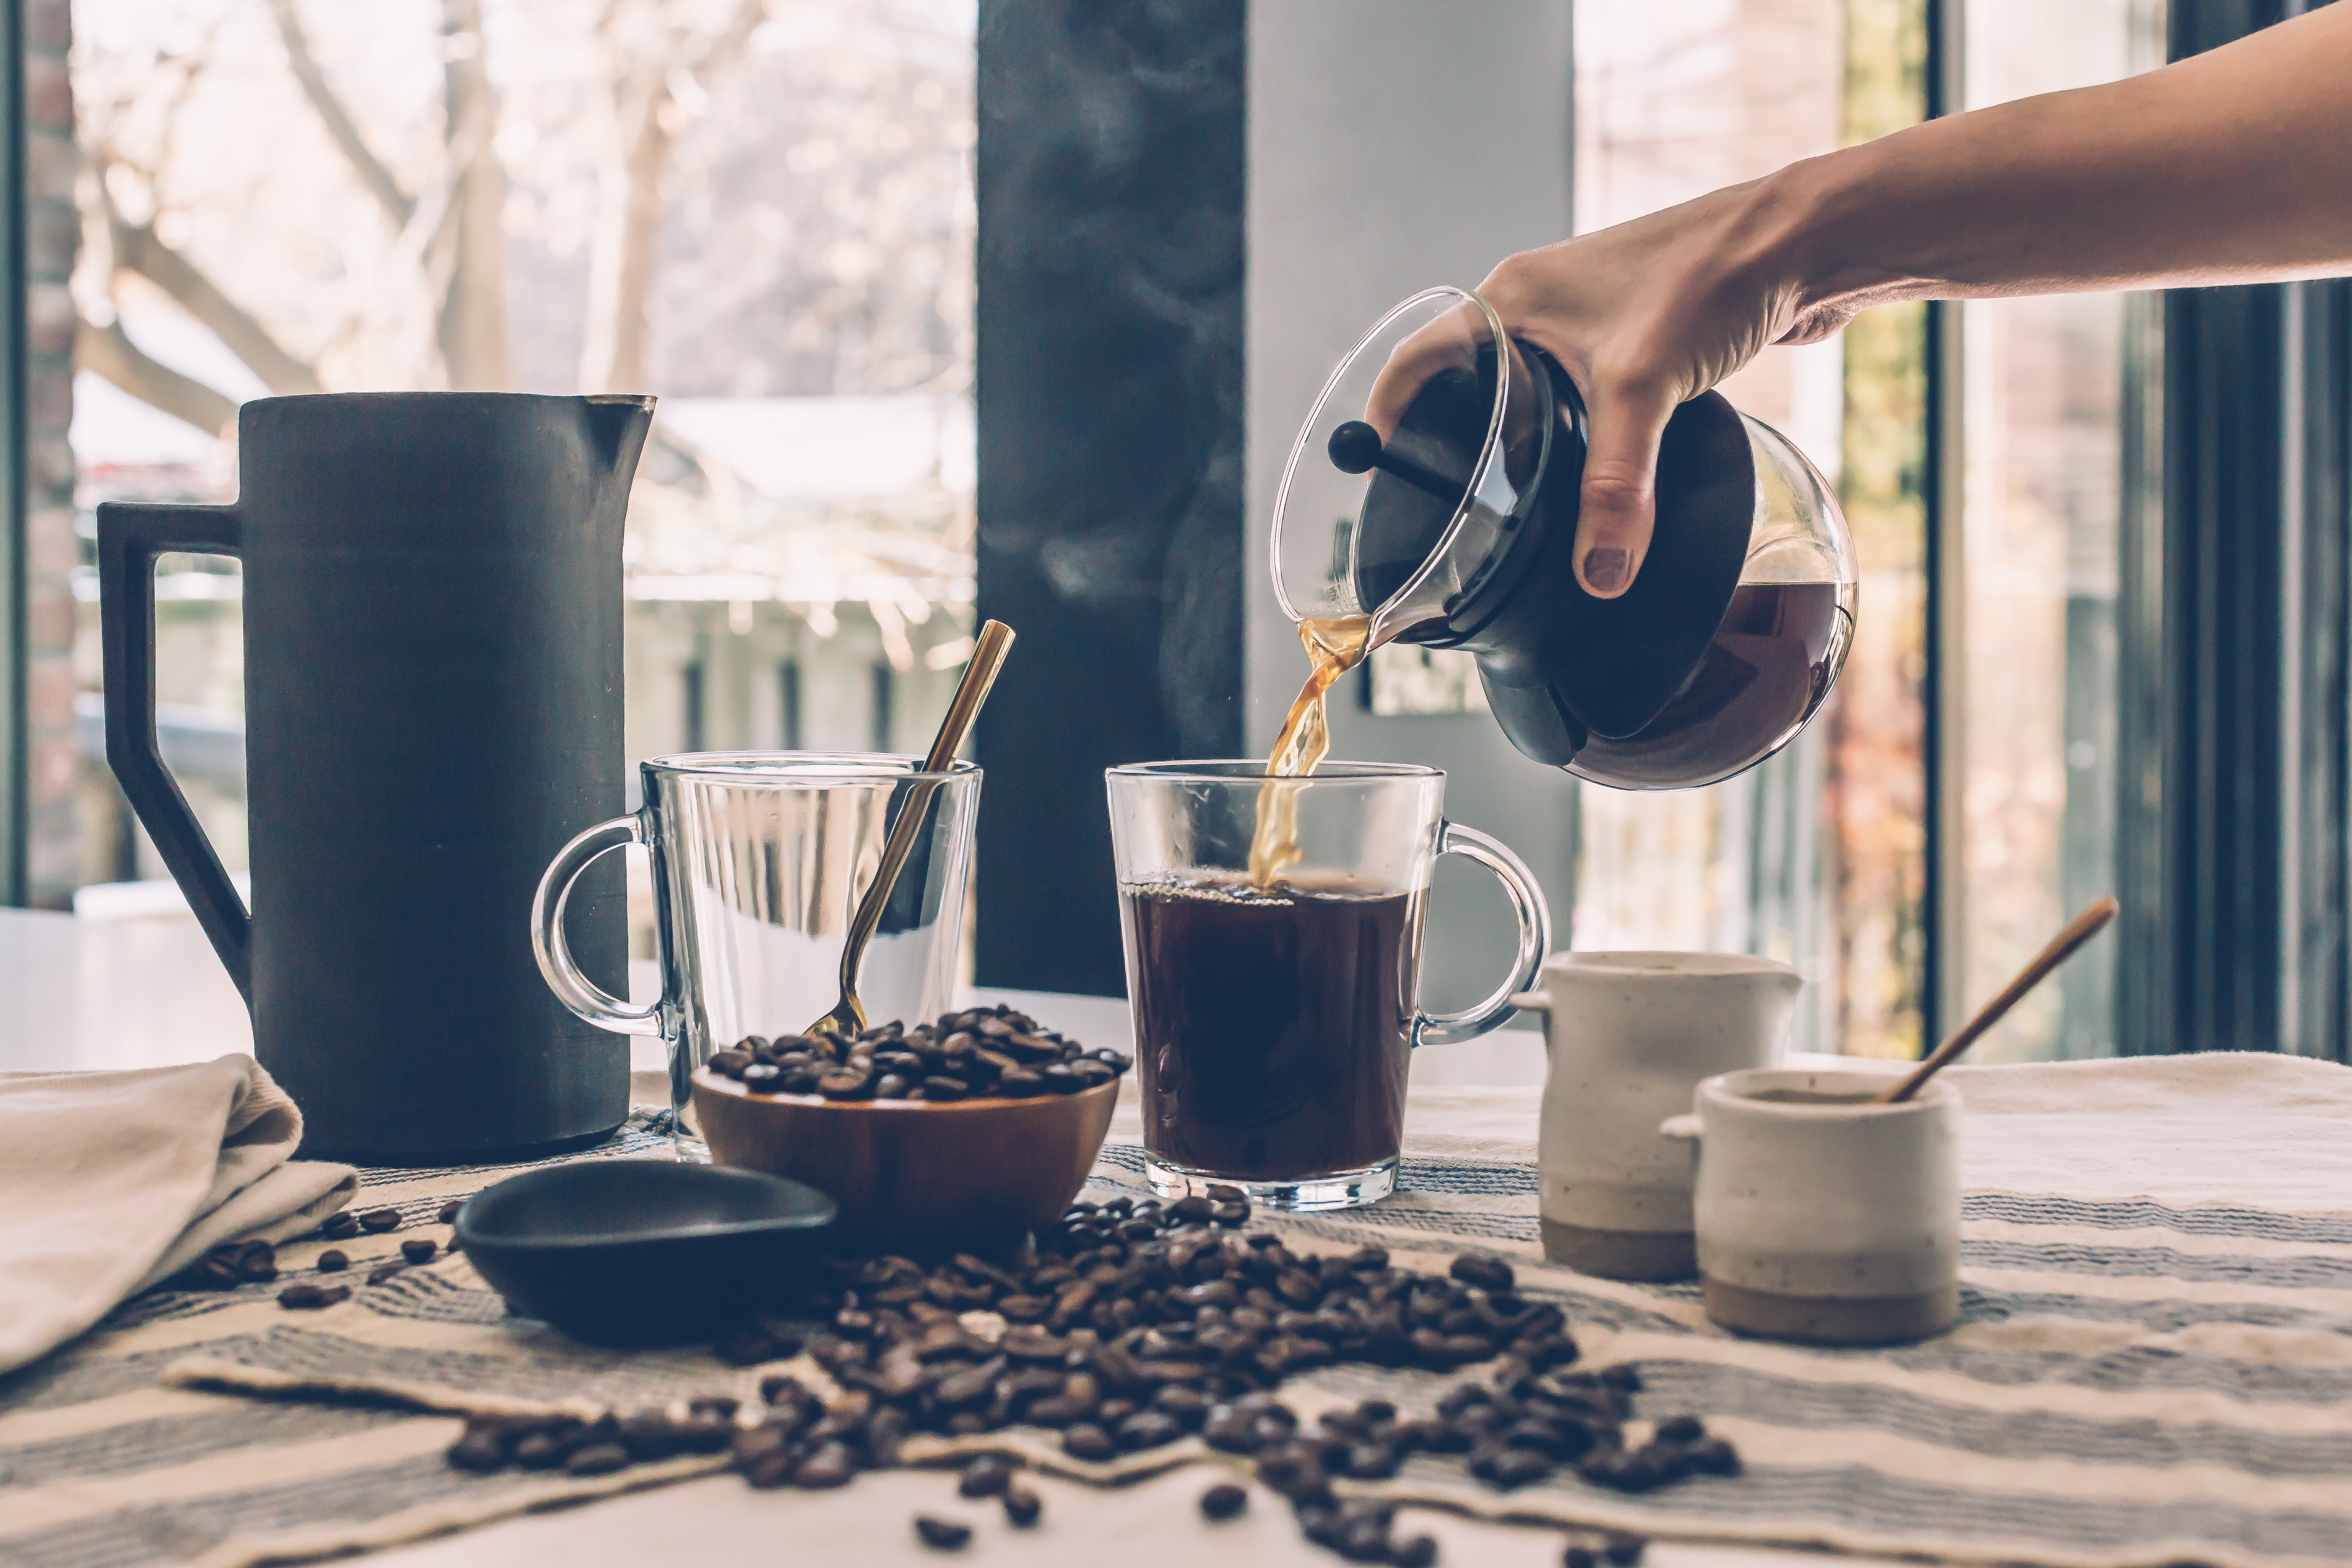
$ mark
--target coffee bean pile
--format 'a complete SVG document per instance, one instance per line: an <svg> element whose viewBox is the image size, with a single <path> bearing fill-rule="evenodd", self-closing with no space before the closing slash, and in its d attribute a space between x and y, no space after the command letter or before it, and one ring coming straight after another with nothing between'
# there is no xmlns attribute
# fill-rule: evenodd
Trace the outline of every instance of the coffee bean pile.
<svg viewBox="0 0 2352 1568"><path fill-rule="evenodd" d="M1427 1568L1438 1552L1433 1538L1393 1539L1393 1503L1337 1495L1333 1479L1379 1479L1393 1476L1405 1453L1464 1454L1472 1475L1501 1490L1545 1479L1568 1462L1586 1479L1622 1489L1642 1489L1697 1472L1737 1473L1737 1454L1688 1416L1660 1424L1652 1440L1628 1451L1622 1432L1640 1378L1633 1366L1614 1366L1594 1373L1538 1369L1517 1354L1506 1358L1494 1385L1461 1381L1441 1397L1431 1417L1403 1420L1391 1402L1375 1399L1324 1414L1314 1435L1302 1435L1295 1414L1262 1392L1244 1395L1213 1408L1202 1432L1210 1446L1254 1458L1258 1479L1289 1502L1305 1536L1350 1560ZM1620 1533L1596 1539L1613 1563L1628 1564L1640 1557L1643 1538ZM1246 1503L1229 1488L1204 1493L1200 1506L1211 1518L1228 1517ZM1594 1568L1580 1543L1570 1542L1570 1568Z"/></svg>
<svg viewBox="0 0 2352 1568"><path fill-rule="evenodd" d="M765 1037L753 1035L712 1057L709 1066L756 1094L815 1094L833 1100L956 1100L985 1097L1025 1098L1076 1092L1109 1082L1129 1068L1131 1058L1109 1048L1089 1050L1039 1025L1028 1016L1001 1005L949 1014L909 1031L898 1022L869 1028L848 1039L827 1034Z"/></svg>
<svg viewBox="0 0 2352 1568"><path fill-rule="evenodd" d="M1682 1415L1657 1424L1647 1442L1629 1447L1624 1436L1640 1375L1631 1364L1588 1372L1538 1370L1516 1356L1506 1360L1494 1384L1459 1383L1441 1398L1432 1417L1404 1421L1391 1402L1376 1399L1323 1415L1314 1435L1301 1436L1287 1410L1262 1394L1244 1396L1213 1411L1202 1436L1215 1448L1255 1458L1261 1479L1296 1503L1320 1501L1332 1477L1378 1480L1395 1475L1403 1456L1414 1452L1465 1456L1469 1472L1496 1489L1508 1490L1547 1479L1561 1468L1572 1468L1586 1482L1637 1493L1699 1474L1737 1476L1741 1463L1731 1444L1709 1436L1696 1416Z"/></svg>
<svg viewBox="0 0 2352 1568"><path fill-rule="evenodd" d="M633 1465L689 1454L713 1455L725 1452L737 1436L736 1400L724 1396L695 1400L683 1418L658 1412L642 1412L622 1416L609 1412L593 1421L568 1415L538 1416L479 1415L469 1417L464 1432L445 1457L451 1467L480 1474L511 1468L593 1476L613 1473Z"/></svg>
<svg viewBox="0 0 2352 1568"><path fill-rule="evenodd" d="M805 1338L787 1325L750 1326L716 1347L739 1365L806 1350L841 1390L830 1401L785 1374L764 1379L756 1413L705 1399L687 1423L755 1488L835 1489L866 1469L895 1467L910 1435L979 1436L1017 1425L1058 1429L1065 1452L1093 1463L1161 1447L1189 1435L1253 1465L1260 1480L1289 1502L1307 1537L1352 1560L1425 1566L1437 1555L1431 1537L1395 1538L1393 1504L1339 1496L1332 1482L1392 1478L1410 1454L1460 1456L1472 1475L1497 1490L1524 1487L1570 1468L1594 1484L1639 1492L1696 1474L1736 1475L1738 1455L1694 1417L1677 1416L1629 1442L1639 1375L1632 1366L1575 1371L1580 1352L1559 1307L1518 1296L1509 1265L1489 1255L1463 1254L1442 1278L1396 1268L1377 1246L1336 1257L1301 1257L1272 1236L1238 1234L1252 1214L1240 1189L1221 1187L1172 1202L1123 1198L1074 1204L1058 1223L1000 1262L964 1253L929 1267L889 1255L844 1262L810 1294L824 1324ZM695 1447L668 1416L644 1413L532 1426L489 1420L470 1426L450 1462L468 1468L609 1463L615 1444L631 1463ZM1311 1434L1272 1393L1291 1373L1343 1362L1445 1371L1492 1362L1488 1378L1458 1382L1420 1419L1378 1399L1326 1414ZM986 1457L964 1473L964 1496L999 1496L1015 1525L1042 1509L1003 1457ZM1583 1549L1622 1565L1641 1537L1595 1537ZM1239 1489L1212 1489L1202 1508L1213 1519L1247 1505Z"/></svg>

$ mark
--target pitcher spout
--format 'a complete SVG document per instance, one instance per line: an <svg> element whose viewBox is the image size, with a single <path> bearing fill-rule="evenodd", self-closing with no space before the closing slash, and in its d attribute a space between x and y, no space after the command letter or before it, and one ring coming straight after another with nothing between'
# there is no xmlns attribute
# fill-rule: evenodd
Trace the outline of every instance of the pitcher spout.
<svg viewBox="0 0 2352 1568"><path fill-rule="evenodd" d="M581 399L586 406L587 421L595 447L612 474L625 479L632 474L646 437L656 399L651 395L593 395Z"/></svg>

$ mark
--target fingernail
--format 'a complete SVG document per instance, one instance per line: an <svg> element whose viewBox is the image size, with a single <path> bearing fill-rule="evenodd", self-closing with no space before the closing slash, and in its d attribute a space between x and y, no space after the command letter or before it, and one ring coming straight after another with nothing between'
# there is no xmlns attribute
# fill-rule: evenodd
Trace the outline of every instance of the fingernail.
<svg viewBox="0 0 2352 1568"><path fill-rule="evenodd" d="M1622 548L1603 547L1589 551L1583 560L1582 576L1588 588L1598 593L1611 593L1623 587L1630 578L1630 552Z"/></svg>

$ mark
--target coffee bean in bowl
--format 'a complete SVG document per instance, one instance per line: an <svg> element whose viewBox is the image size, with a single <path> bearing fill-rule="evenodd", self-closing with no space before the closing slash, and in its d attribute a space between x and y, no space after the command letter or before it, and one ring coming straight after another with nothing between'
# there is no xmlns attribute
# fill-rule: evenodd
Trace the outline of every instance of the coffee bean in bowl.
<svg viewBox="0 0 2352 1568"><path fill-rule="evenodd" d="M1007 1006L962 1010L910 1029L887 1022L846 1039L830 1036L751 1037L693 1074L694 1108L715 1161L804 1182L831 1194L840 1205L840 1232L860 1249L931 1253L1007 1239L1050 1226L1081 1188L1104 1140L1129 1058L1116 1051L1091 1050Z"/></svg>

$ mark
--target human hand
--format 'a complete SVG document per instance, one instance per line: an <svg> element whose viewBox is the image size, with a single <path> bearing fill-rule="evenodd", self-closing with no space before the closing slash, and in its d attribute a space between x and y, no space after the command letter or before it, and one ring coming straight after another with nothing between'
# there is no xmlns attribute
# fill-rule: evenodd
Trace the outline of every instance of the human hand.
<svg viewBox="0 0 2352 1568"><path fill-rule="evenodd" d="M1575 560L1579 578L1596 597L1613 598L1627 591L1640 569L1652 535L1658 448L1664 428L1678 405L1715 385L1771 343L1817 342L1842 328L1864 300L1806 307L1785 256L1786 203L1762 182L1734 187L1597 233L1509 257L1478 288L1510 335L1549 353L1574 380L1588 410L1589 446L1583 472ZM1399 347L1376 386L1365 416L1386 437L1426 376L1464 355L1465 323L1448 319L1433 323Z"/></svg>

